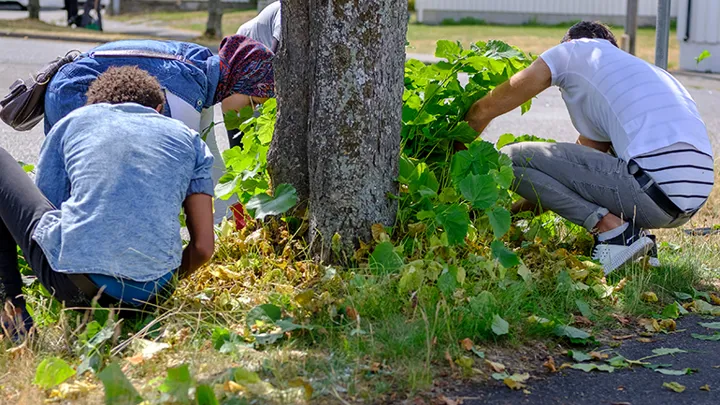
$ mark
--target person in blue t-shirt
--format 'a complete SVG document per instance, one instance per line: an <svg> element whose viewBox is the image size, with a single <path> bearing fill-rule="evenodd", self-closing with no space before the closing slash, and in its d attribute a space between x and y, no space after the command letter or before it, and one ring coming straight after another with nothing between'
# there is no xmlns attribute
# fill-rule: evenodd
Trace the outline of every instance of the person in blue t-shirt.
<svg viewBox="0 0 720 405"><path fill-rule="evenodd" d="M17 245L40 283L59 300L70 306L88 307L95 298L102 305L118 305L122 307L138 307L164 299L173 289L172 279L186 277L209 260L214 250L211 170L214 158L198 133L177 120L166 117L160 113L166 101L160 83L146 71L131 66L108 69L91 84L87 93L87 105L72 112L54 125L42 147L34 184L8 152L0 147L0 302L5 304L1 323L8 334L17 338L33 325L22 296L22 279L18 268ZM191 241L183 251L178 216L183 207L185 212Z"/></svg>

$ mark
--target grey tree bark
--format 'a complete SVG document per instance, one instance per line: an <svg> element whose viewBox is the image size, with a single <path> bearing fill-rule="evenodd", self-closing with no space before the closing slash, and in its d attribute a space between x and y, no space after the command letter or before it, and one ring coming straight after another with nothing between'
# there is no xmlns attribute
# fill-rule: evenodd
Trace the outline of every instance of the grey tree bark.
<svg viewBox="0 0 720 405"><path fill-rule="evenodd" d="M271 150L268 156L273 184L288 183L295 185L301 198L309 201L310 237L313 250L320 259L329 260L331 240L337 233L348 254L359 240L368 240L374 223L393 225L398 205L388 195L397 192L396 182L399 154L408 0L283 0L283 42L276 65L278 87L279 115Z"/></svg>
<svg viewBox="0 0 720 405"><path fill-rule="evenodd" d="M218 38L222 37L222 17L223 15L222 0L208 0L208 19L204 35L207 37Z"/></svg>
<svg viewBox="0 0 720 405"><path fill-rule="evenodd" d="M39 19L40 7L40 1L38 0L29 0L28 4L29 18L29 19L33 19L37 20Z"/></svg>

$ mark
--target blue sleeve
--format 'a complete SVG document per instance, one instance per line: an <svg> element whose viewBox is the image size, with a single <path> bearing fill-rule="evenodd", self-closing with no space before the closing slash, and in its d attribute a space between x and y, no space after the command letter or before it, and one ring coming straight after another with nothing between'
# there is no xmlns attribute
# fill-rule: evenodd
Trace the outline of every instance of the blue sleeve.
<svg viewBox="0 0 720 405"><path fill-rule="evenodd" d="M206 194L212 196L214 195L214 184L211 176L214 158L208 147L196 132L193 141L196 159L193 173L187 193L187 196L194 194Z"/></svg>
<svg viewBox="0 0 720 405"><path fill-rule="evenodd" d="M41 149L38 163L36 169L36 174L35 181L37 186L54 207L59 208L63 202L69 199L71 189L70 182L65 167L64 154L62 148L62 138L67 126L67 121L53 127L44 142Z"/></svg>

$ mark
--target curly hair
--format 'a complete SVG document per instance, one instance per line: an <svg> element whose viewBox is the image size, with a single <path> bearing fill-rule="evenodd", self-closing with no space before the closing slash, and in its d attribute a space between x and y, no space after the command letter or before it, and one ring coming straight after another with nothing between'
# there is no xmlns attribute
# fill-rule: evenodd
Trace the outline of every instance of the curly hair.
<svg viewBox="0 0 720 405"><path fill-rule="evenodd" d="M566 33L561 42L566 42L575 39L585 38L592 39L604 39L609 41L616 47L618 47L615 36L607 25L597 21L582 21L572 26Z"/></svg>
<svg viewBox="0 0 720 405"><path fill-rule="evenodd" d="M165 105L165 97L159 81L146 71L141 69L136 66L124 66L122 67L112 67L108 69L92 82L86 95L87 99L86 105L102 103L117 104L132 102L154 109L161 105Z"/></svg>

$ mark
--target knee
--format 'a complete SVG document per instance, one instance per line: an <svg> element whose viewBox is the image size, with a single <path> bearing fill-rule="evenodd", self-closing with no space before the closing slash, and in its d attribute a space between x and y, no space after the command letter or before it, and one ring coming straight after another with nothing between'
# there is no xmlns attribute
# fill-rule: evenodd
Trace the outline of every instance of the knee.
<svg viewBox="0 0 720 405"><path fill-rule="evenodd" d="M511 159L513 166L525 166L527 161L527 155L523 143L516 143L514 144L506 145L500 149L500 152L505 154Z"/></svg>

